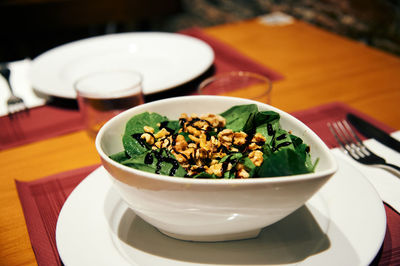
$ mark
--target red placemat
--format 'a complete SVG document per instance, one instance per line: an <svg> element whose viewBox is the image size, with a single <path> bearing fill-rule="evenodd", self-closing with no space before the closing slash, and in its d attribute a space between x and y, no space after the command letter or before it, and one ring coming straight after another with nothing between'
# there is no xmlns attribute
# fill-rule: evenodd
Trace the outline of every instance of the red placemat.
<svg viewBox="0 0 400 266"><path fill-rule="evenodd" d="M81 116L75 103L69 107L53 105L47 105L30 109L28 112L12 116L6 116L0 117L0 144L0 150L6 149L57 136L80 130L84 128Z"/></svg>
<svg viewBox="0 0 400 266"><path fill-rule="evenodd" d="M11 119L7 116L0 117L0 150L9 148L53 137L83 129L83 123L78 111L76 101L58 98L49 105L33 108L28 113L24 113ZM256 62L227 45L211 37L199 28L193 28L180 32L183 34L198 38L209 44L215 52L215 58L213 66L205 73L194 80L176 88L163 92L145 96L146 102L177 96L192 94L200 81L213 74L228 71L239 70L243 70L260 73L268 77L273 81L283 79L282 75L261 64Z"/></svg>
<svg viewBox="0 0 400 266"><path fill-rule="evenodd" d="M34 251L39 265L60 265L61 263L56 249L55 240L55 235L56 223L60 209L72 189L92 171L99 165L96 165L59 174L35 181L29 182L22 182L16 181L16 185L25 216L27 226L31 241L32 247ZM361 116L388 132L392 132L393 129L341 103L333 103L293 113L293 114L308 125L327 143L332 147L331 143L335 143L326 127L326 123L333 120L339 120L345 118L346 113L352 112ZM372 265L399 265L400 261L400 215L385 204L385 209L387 217L387 231L382 248Z"/></svg>
<svg viewBox="0 0 400 266"><path fill-rule="evenodd" d="M55 241L55 232L58 215L66 199L76 186L88 175L100 165L95 165L53 175L39 180L28 182L24 182L16 181L16 183L27 226L28 231L31 241L32 247L39 265L62 265L58 253Z"/></svg>

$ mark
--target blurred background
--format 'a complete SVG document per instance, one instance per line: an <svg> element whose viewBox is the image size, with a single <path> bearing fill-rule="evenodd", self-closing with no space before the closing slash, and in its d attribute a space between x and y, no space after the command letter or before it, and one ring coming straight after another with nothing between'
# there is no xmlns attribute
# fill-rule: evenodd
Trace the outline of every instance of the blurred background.
<svg viewBox="0 0 400 266"><path fill-rule="evenodd" d="M320 27L396 55L400 55L400 0L0 0L0 61L10 61L28 58L33 58L51 48L79 39L112 33L139 31L163 31L174 32L194 26L203 27L249 19L275 11L280 11L299 19L316 25Z"/></svg>

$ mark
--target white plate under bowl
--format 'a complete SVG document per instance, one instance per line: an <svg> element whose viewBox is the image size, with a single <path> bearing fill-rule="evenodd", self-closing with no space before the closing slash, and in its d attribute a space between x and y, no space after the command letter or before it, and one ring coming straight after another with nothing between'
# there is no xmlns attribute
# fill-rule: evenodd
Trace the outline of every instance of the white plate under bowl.
<svg viewBox="0 0 400 266"><path fill-rule="evenodd" d="M91 72L113 69L125 69L139 71L143 76L143 91L145 95L155 93L181 85L197 77L207 70L213 62L214 56L212 48L201 40L185 35L174 33L150 32L141 32L139 33L129 33L113 34L84 39L59 46L40 55L33 60L30 75L32 85L35 90L48 95L66 98L75 98L76 94L73 88L73 83L79 78Z"/></svg>
<svg viewBox="0 0 400 266"><path fill-rule="evenodd" d="M57 247L64 265L151 265L166 266L221 265L349 265L367 265L372 261L382 245L386 228L386 216L382 202L372 186L359 171L338 156L339 170L318 193L302 207L284 219L263 229L258 238L236 241L208 243L181 241L166 236L134 214L127 206L112 187L111 179L105 169L100 167L88 176L71 194L61 210L57 224L56 235Z"/></svg>

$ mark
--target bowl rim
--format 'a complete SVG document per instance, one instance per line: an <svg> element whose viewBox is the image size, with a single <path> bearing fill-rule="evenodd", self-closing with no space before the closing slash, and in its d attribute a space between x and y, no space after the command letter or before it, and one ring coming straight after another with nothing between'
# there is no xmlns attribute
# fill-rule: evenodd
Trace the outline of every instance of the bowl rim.
<svg viewBox="0 0 400 266"><path fill-rule="evenodd" d="M331 151L318 135L305 124L290 114L282 110L267 104L248 99L226 96L190 95L192 96L181 96L168 98L154 101L133 107L117 115L106 122L102 127L98 133L95 140L95 146L99 155L100 155L102 162L105 161L109 164L131 174L142 176L153 180L173 183L188 184L210 184L219 186L228 185L245 184L276 183L283 183L297 181L317 179L321 177L333 175L338 169L338 164ZM152 173L140 170L123 165L111 159L103 150L101 145L101 141L108 128L127 113L133 112L138 108L144 108L147 106L155 104L162 104L168 102L189 100L195 97L199 99L203 98L204 101L218 98L222 100L232 100L241 102L244 104L250 104L265 105L271 110L278 112L280 114L284 114L285 117L292 119L304 127L308 129L308 134L310 134L317 144L327 156L330 166L328 169L312 173L287 176L261 177L244 179L208 179L176 177Z"/></svg>

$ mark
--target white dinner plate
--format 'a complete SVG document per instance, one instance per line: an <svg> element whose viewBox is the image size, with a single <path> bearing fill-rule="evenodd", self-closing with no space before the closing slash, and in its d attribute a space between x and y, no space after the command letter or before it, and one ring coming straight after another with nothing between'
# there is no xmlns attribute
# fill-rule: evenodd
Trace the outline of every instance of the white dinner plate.
<svg viewBox="0 0 400 266"><path fill-rule="evenodd" d="M164 235L134 214L121 199L112 187L112 182L104 168L100 167L88 176L71 194L61 210L57 224L56 235L57 247L64 265L156 265L161 266L226 265L341 265L367 265L372 261L382 245L386 228L386 216L382 202L372 186L359 171L342 159L338 158L339 170L323 188L302 207L284 219L264 229L257 238L246 240L210 243L192 242L177 240Z"/></svg>
<svg viewBox="0 0 400 266"><path fill-rule="evenodd" d="M75 41L52 49L40 55L33 60L30 76L33 88L38 91L48 95L66 98L75 98L76 94L73 88L73 83L79 78L93 72L114 69L126 69L138 71L143 74L143 94L152 94L181 85L197 77L207 70L213 62L214 56L212 48L201 40L185 35L174 33L150 32L141 32L139 33L130 33L112 34Z"/></svg>

